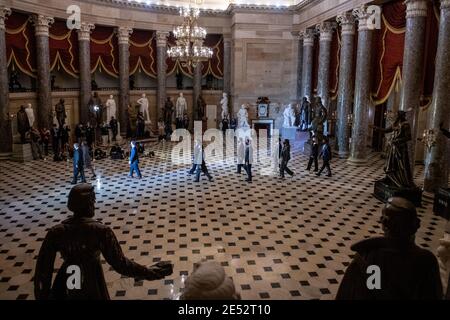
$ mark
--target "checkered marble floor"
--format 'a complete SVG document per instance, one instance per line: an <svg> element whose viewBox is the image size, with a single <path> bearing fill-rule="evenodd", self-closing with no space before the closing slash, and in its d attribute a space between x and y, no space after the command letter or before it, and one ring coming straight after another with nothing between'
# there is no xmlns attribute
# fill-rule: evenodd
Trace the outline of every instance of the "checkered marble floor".
<svg viewBox="0 0 450 320"><path fill-rule="evenodd" d="M131 180L126 178L128 167L127 160L117 161L106 159L95 163L99 179L95 181L97 194L96 217L114 230L126 255L143 265L150 265L160 260L171 260L174 264L174 275L159 281L137 281L119 275L103 262L109 292L113 299L169 299L179 291L184 277L191 272L194 263L204 259L214 259L220 262L234 281L243 299L333 299L344 272L351 259L350 245L364 238L382 234L378 221L383 204L372 196L373 181L382 177L383 160L373 154L368 167L353 167L338 159L332 161L333 178L317 177L305 169L308 158L300 152L302 143L294 144L290 166L296 175L284 180L257 174L258 165L254 166L255 177L252 184L245 183L245 174L237 175L235 166L222 161L208 165L214 179L211 183L204 176L198 184L187 173L190 165L176 165L170 162L170 153L173 143L162 143L154 148L156 157L141 159L142 180ZM32 280L36 256L48 228L59 223L70 215L66 208L71 176L71 163L57 163L41 160L24 164L0 162L0 299L34 299ZM419 211L423 223L417 235L417 244L435 252L445 227L444 221L432 214L432 204L427 200ZM423 168L419 166L416 174L417 182L421 182ZM55 267L60 267L61 261L58 256Z"/></svg>

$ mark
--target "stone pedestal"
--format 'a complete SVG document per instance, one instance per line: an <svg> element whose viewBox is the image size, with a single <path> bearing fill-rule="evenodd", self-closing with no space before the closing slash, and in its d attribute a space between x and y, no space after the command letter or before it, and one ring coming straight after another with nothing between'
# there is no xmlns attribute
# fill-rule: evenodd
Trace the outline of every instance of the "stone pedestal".
<svg viewBox="0 0 450 320"><path fill-rule="evenodd" d="M28 143L24 144L13 144L13 151L12 160L18 162L27 162L33 160L31 145Z"/></svg>
<svg viewBox="0 0 450 320"><path fill-rule="evenodd" d="M384 180L379 180L375 182L374 191L374 196L381 201L386 202L389 198L397 196L407 199L412 202L415 206L420 207L422 198L422 191L419 187L411 188L398 188L389 184Z"/></svg>
<svg viewBox="0 0 450 320"><path fill-rule="evenodd" d="M297 132L297 128L295 127L288 127L290 128L283 127L280 132L281 134L282 139L296 140Z"/></svg>

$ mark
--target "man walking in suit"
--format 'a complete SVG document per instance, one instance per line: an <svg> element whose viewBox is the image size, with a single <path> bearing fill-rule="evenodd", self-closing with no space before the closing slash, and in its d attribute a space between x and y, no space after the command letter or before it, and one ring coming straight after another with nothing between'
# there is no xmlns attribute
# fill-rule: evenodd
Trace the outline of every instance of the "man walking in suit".
<svg viewBox="0 0 450 320"><path fill-rule="evenodd" d="M71 183L72 184L77 184L78 179L78 175L80 175L80 178L82 183L86 183L84 172L84 168L82 151L78 143L74 143L73 160L73 179Z"/></svg>
<svg viewBox="0 0 450 320"><path fill-rule="evenodd" d="M308 164L307 169L309 172L313 163L314 163L314 172L318 172L318 165L319 147L318 142L316 137L313 137L309 161Z"/></svg>
<svg viewBox="0 0 450 320"><path fill-rule="evenodd" d="M208 180L211 181L213 180L211 175L210 175L206 165L203 147L200 141L196 139L194 149L194 164L192 170L191 168L191 172L195 172L195 182L199 182L200 176L201 172L202 173L207 176Z"/></svg>
<svg viewBox="0 0 450 320"><path fill-rule="evenodd" d="M129 178L133 178L134 171L136 171L137 177L139 179L143 178L142 177L139 167L139 157L138 152L135 141L131 141L131 148L129 160L130 169Z"/></svg>
<svg viewBox="0 0 450 320"><path fill-rule="evenodd" d="M290 144L288 139L284 139L283 146L281 154L280 177L284 180L285 174L284 176L285 171L287 173L291 176L295 175L294 174L287 166L290 159Z"/></svg>
<svg viewBox="0 0 450 320"><path fill-rule="evenodd" d="M238 144L237 155L237 173L240 174L243 166L244 166L245 151L245 147L244 142L242 138L239 138Z"/></svg>
<svg viewBox="0 0 450 320"><path fill-rule="evenodd" d="M322 167L318 173L315 175L320 176L324 169L326 168L327 170L327 176L330 177L332 176L331 172L330 163L332 155L331 153L331 149L328 143L328 140L325 136L323 139L323 144L322 149L320 153L320 158L321 156L323 160L323 164Z"/></svg>
<svg viewBox="0 0 450 320"><path fill-rule="evenodd" d="M245 143L245 160L244 158L245 163L244 168L247 174L247 177L245 181L251 183L252 181L252 173L251 169L253 160L253 150L251 142L249 138L246 138Z"/></svg>

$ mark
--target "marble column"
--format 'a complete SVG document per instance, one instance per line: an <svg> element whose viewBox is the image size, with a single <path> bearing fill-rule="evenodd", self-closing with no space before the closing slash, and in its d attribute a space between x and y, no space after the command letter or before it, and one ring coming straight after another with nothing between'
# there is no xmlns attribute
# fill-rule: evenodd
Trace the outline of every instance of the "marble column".
<svg viewBox="0 0 450 320"><path fill-rule="evenodd" d="M410 160L411 172L414 172L415 156L415 151L417 142L418 130L418 124L420 105L420 97L422 92L422 88L424 73L424 58L425 52L426 30L428 7L428 0L406 0L407 9L406 12L406 28L402 79L403 83L401 95L400 110L406 111L412 108L412 112L407 112L407 118L410 124L411 128L412 141L408 142L408 149Z"/></svg>
<svg viewBox="0 0 450 320"><path fill-rule="evenodd" d="M91 31L96 27L92 24L83 22L80 26L80 29L76 32L78 32L79 54L79 79L80 89L79 110L80 122L86 124L89 119L89 111L88 104L92 94L91 91L91 71L90 48L90 37Z"/></svg>
<svg viewBox="0 0 450 320"><path fill-rule="evenodd" d="M4 7L0 7L0 160L4 159L8 159L12 151L12 136L9 115L9 91L8 82L7 59L6 54L5 21L11 13L11 9Z"/></svg>
<svg viewBox="0 0 450 320"><path fill-rule="evenodd" d="M340 158L345 159L349 157L349 142L350 134L349 129L348 116L351 112L353 99L354 81L354 59L355 25L355 20L351 12L346 12L337 16L337 21L341 26L341 49L340 56L339 79L337 110L337 139L338 153Z"/></svg>
<svg viewBox="0 0 450 320"><path fill-rule="evenodd" d="M319 41L320 46L319 53L318 83L318 96L320 96L323 104L328 110L329 106L329 80L331 52L331 43L335 24L331 22L323 22L315 27L320 36Z"/></svg>
<svg viewBox="0 0 450 320"><path fill-rule="evenodd" d="M163 115L163 111L166 99L166 73L167 67L166 63L167 47L167 39L169 35L169 32L158 31L156 32L157 40L157 81L158 87L157 94L157 98L156 119L158 119L159 115Z"/></svg>
<svg viewBox="0 0 450 320"><path fill-rule="evenodd" d="M198 97L201 95L202 91L202 85L201 87L202 79L202 68L203 64L199 61L194 68L193 89L193 102L192 107L188 106L188 114L190 121L190 129L192 125L194 120L197 119L197 114L196 110L197 102Z"/></svg>
<svg viewBox="0 0 450 320"><path fill-rule="evenodd" d="M313 58L315 30L313 29L307 29L301 33L303 40L303 54L302 77L302 98L307 96L312 103L312 97L313 91L312 84Z"/></svg>
<svg viewBox="0 0 450 320"><path fill-rule="evenodd" d="M224 86L223 87L223 92L227 93L228 97L230 97L231 93L231 35L224 35L224 57L223 64L224 68L223 79Z"/></svg>
<svg viewBox="0 0 450 320"><path fill-rule="evenodd" d="M369 125L368 120L368 112L371 101L371 69L372 53L373 31L369 24L371 13L368 11L366 6L362 6L353 10L353 13L359 22L358 29L358 43L356 65L355 87L354 100L354 106L352 132L350 151L349 163L355 165L364 165L367 161L367 138Z"/></svg>
<svg viewBox="0 0 450 320"><path fill-rule="evenodd" d="M428 150L425 160L425 170L424 189L428 192L436 192L439 187L447 187L449 170L448 165L449 159L448 142L439 129L440 123L448 130L450 126L450 31L450 0L442 0L441 3L438 45L436 60L436 70L434 84L433 100L431 106L428 122L428 129L433 129L436 134L436 143Z"/></svg>
<svg viewBox="0 0 450 320"><path fill-rule="evenodd" d="M31 20L35 28L36 54L37 76L37 123L39 128L51 128L53 121L53 115L51 95L50 74L49 34L49 26L54 23L54 19L50 17L41 15L32 15Z"/></svg>
<svg viewBox="0 0 450 320"><path fill-rule="evenodd" d="M303 40L302 35L298 32L292 32L293 37L298 47L297 64L297 84L296 97L299 103L301 104L302 100L302 81L303 59Z"/></svg>
<svg viewBox="0 0 450 320"><path fill-rule="evenodd" d="M127 123L128 120L127 109L130 102L129 96L130 92L129 85L129 38L133 30L129 27L119 27L117 30L118 41L119 51L119 106L118 111L121 135L126 137Z"/></svg>

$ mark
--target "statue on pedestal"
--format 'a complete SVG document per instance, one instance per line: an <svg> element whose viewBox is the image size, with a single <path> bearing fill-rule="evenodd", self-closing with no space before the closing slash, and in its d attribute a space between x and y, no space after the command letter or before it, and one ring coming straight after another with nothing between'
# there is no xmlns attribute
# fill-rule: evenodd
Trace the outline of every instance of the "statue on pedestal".
<svg viewBox="0 0 450 320"><path fill-rule="evenodd" d="M289 128L294 127L295 119L295 112L292 106L292 104L289 104L285 109L283 113L284 119L283 127L285 128Z"/></svg>
<svg viewBox="0 0 450 320"><path fill-rule="evenodd" d="M140 111L144 117L145 123L150 123L149 110L149 102L147 98L145 93L143 93L141 98L137 100L137 104L138 103L140 107Z"/></svg>
<svg viewBox="0 0 450 320"><path fill-rule="evenodd" d="M173 102L172 102L170 97L167 97L166 100L164 107L164 121L165 125L171 125L172 123L172 117L174 109L174 107Z"/></svg>
<svg viewBox="0 0 450 320"><path fill-rule="evenodd" d="M311 107L310 102L309 102L307 97L304 97L303 100L301 107L300 114L300 127L302 131L306 131L312 119L310 119L309 114L310 116L310 111Z"/></svg>
<svg viewBox="0 0 450 320"><path fill-rule="evenodd" d="M220 102L222 109L222 111L221 116L222 120L228 118L229 114L228 113L228 100L227 93L223 93L223 97Z"/></svg>
<svg viewBox="0 0 450 320"><path fill-rule="evenodd" d="M56 118L58 122L59 128L62 128L65 123L66 115L65 107L65 103L64 99L60 99L60 100L55 106L55 110Z"/></svg>
<svg viewBox="0 0 450 320"><path fill-rule="evenodd" d="M243 104L237 114L238 122L238 128L248 128L250 127L248 121L248 113L246 109L246 106Z"/></svg>
<svg viewBox="0 0 450 320"><path fill-rule="evenodd" d="M94 124L97 128L103 121L103 105L101 100L97 92L94 92L94 93L90 100L88 105L90 113L90 122Z"/></svg>
<svg viewBox="0 0 450 320"><path fill-rule="evenodd" d="M27 132L29 132L31 127L30 126L29 120L27 114L23 105L22 105L19 110L17 114L17 129L20 135L20 140L22 144L26 144L26 136Z"/></svg>
<svg viewBox="0 0 450 320"><path fill-rule="evenodd" d="M177 97L176 106L176 118L179 119L183 119L185 114L187 113L187 104L186 100L183 95L183 93L180 93L178 99Z"/></svg>
<svg viewBox="0 0 450 320"><path fill-rule="evenodd" d="M34 112L32 107L31 103L28 103L26 109L25 107L25 111L27 115L29 123L30 128L32 128L35 120Z"/></svg>
<svg viewBox="0 0 450 320"><path fill-rule="evenodd" d="M107 121L110 121L112 117L116 118L116 103L112 94L106 102L107 114Z"/></svg>
<svg viewBox="0 0 450 320"><path fill-rule="evenodd" d="M197 100L197 112L198 120L202 121L205 116L206 104L206 103L203 98L200 94Z"/></svg>

